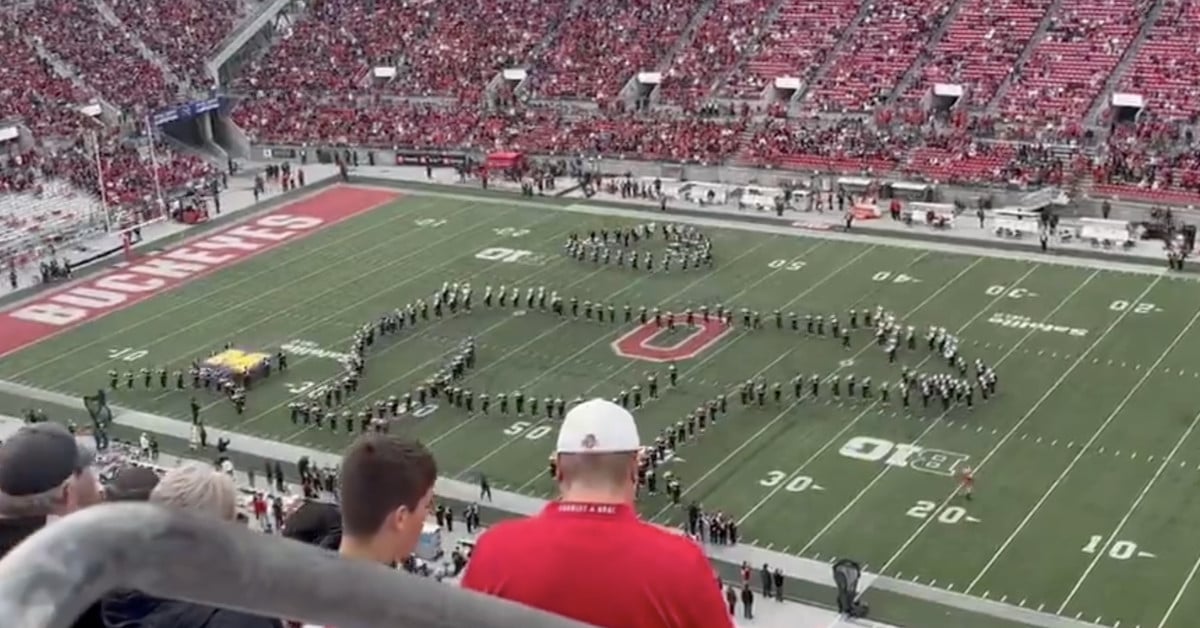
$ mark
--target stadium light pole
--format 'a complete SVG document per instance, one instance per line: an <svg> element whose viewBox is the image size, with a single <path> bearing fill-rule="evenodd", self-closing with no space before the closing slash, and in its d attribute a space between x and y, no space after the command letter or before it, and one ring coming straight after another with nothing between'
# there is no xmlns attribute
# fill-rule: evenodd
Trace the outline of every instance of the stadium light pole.
<svg viewBox="0 0 1200 628"><path fill-rule="evenodd" d="M146 126L147 136L149 143L149 153L153 176L155 191L159 212L165 215L167 209L165 203L162 192L158 168L155 146L155 128L149 115L146 118Z"/></svg>
<svg viewBox="0 0 1200 628"><path fill-rule="evenodd" d="M111 222L110 209L107 196L107 189L105 184L103 163L101 157L99 136L97 131L92 130L87 135L95 165L98 185L100 192L100 197L102 208L102 215L106 234L111 232Z"/></svg>

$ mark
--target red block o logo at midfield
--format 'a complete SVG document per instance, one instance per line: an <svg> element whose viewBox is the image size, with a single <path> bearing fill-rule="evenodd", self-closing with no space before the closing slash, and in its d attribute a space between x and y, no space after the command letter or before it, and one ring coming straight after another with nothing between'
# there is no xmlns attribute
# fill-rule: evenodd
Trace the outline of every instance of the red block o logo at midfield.
<svg viewBox="0 0 1200 628"><path fill-rule="evenodd" d="M627 333L612 343L612 348L620 356L654 362L680 361L693 358L718 342L732 328L717 320L699 321L693 324L691 332L686 338L672 345L660 346L652 343L659 335L668 332L666 325L659 327L651 320ZM677 324L678 328L688 328L687 324Z"/></svg>

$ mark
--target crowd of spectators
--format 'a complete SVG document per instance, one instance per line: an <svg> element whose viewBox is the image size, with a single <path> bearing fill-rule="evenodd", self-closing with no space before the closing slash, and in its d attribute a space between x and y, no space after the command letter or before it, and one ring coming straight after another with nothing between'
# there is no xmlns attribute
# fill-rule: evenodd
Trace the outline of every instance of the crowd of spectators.
<svg viewBox="0 0 1200 628"><path fill-rule="evenodd" d="M51 53L59 57L73 68L81 80L108 102L124 111L141 115L172 103L175 91L167 85L161 70L142 56L123 31L104 20L93 3L74 0L43 0L17 15L22 31L35 35Z"/></svg>
<svg viewBox="0 0 1200 628"><path fill-rule="evenodd" d="M282 39L276 42L262 59L252 64L234 85L256 92L280 92L343 96L366 90L370 82L370 72L377 66L396 67L404 58L404 53L418 41L427 27L438 4L397 2L363 2L355 0L318 0L311 3L306 16L292 26Z"/></svg>
<svg viewBox="0 0 1200 628"><path fill-rule="evenodd" d="M452 3L317 0L236 83L250 92L233 116L254 140L300 144L354 144L383 148L506 149L711 163L736 159L766 166L856 172L898 171L937 180L970 182L1065 181L1086 170L1099 183L1158 190L1192 187L1195 151L1145 124L1134 125L1137 143L1119 125L1097 161L1084 167L1045 158L1044 144L1096 145L1081 121L1141 26L1150 0L1064 0L1059 7L1046 0L965 0L951 17L947 0L863 3L852 0L681 0L575 4L562 0L520 5L505 0ZM95 172L94 157L79 139L95 125L77 112L93 92L125 113L142 113L171 102L176 88L131 36L165 58L173 72L197 85L205 79L204 62L249 8L239 0L132 3L126 0L111 2L122 25L111 24L93 4L61 0L40 0L13 11L0 57L0 77L9 87L0 91L0 105L40 140L67 140L51 163L0 166L0 192L36 189L39 174L57 175L95 192L111 204L142 203L154 193L154 174L164 190L208 175L208 166L162 147L153 166L144 151L110 138L102 145L103 192ZM1120 87L1145 94L1157 120L1193 121L1200 112L1189 77L1200 56L1186 45L1200 29L1200 10L1181 0L1168 0ZM806 112L873 112L871 119L838 122L786 119L787 105L745 101L780 75L801 79ZM655 70L665 73L658 97L680 109L630 112L613 98L634 73ZM527 66L531 75L519 93L505 88L498 108L481 107L481 92L500 70ZM949 116L930 114L919 100L936 81L963 84L964 99ZM548 99L582 99L599 105L597 111L526 107L526 95ZM38 42L80 76L76 82L58 76L30 42ZM918 73L912 88L893 106L890 90L909 70ZM748 104L726 110L707 99L716 90ZM376 66L397 67L395 80L372 79ZM453 100L418 104L400 96L445 96ZM1049 27L1045 37L1031 42L1040 23ZM988 103L1000 106L998 115L977 110ZM1022 50L1031 54L1013 73Z"/></svg>
<svg viewBox="0 0 1200 628"><path fill-rule="evenodd" d="M206 65L215 48L229 35L244 9L240 0L214 0L192 1L164 0L113 0L111 4L115 12L126 27L130 29L152 50L163 56L181 77L202 88L211 87L212 83Z"/></svg>
<svg viewBox="0 0 1200 628"><path fill-rule="evenodd" d="M887 128L881 128L860 119L845 119L835 123L816 126L802 126L783 121L774 121L757 130L750 139L744 155L755 165L768 166L774 165L804 170L826 170L845 173L872 172L882 173L896 170L903 161L908 151L919 143L919 128L900 124Z"/></svg>
<svg viewBox="0 0 1200 628"><path fill-rule="evenodd" d="M826 60L850 25L859 10L860 3L853 0L786 0L776 17L759 41L758 49L746 61L741 71L731 75L725 90L726 95L737 98L754 98L776 78L783 77L797 78L806 83Z"/></svg>
<svg viewBox="0 0 1200 628"><path fill-rule="evenodd" d="M1158 115L1168 119L1185 121L1194 124L1200 119L1200 86L1195 79L1200 73L1200 51L1195 44L1200 38L1200 4L1186 0L1164 0L1161 14L1148 33L1132 64L1119 85L1120 91L1142 95L1148 104Z"/></svg>
<svg viewBox="0 0 1200 628"><path fill-rule="evenodd" d="M86 101L86 96L80 92L70 80L58 76L46 61L39 56L33 46L23 39L20 26L11 20L1 19L0 24L0 38L5 42L0 48L0 109L7 118L20 121L36 135L43 137L57 137L67 134L76 127L78 117L77 104Z"/></svg>
<svg viewBox="0 0 1200 628"><path fill-rule="evenodd" d="M575 99L609 101L638 72L655 71L664 54L676 43L701 4L698 0L620 0L607 2L585 2L560 26L554 41L534 66L532 89L537 96L547 99Z"/></svg>
<svg viewBox="0 0 1200 628"><path fill-rule="evenodd" d="M660 96L664 101L689 106L701 101L708 96L717 81L733 68L739 60L757 40L765 27L764 19L771 4L771 0L716 0L696 30L693 37L673 58L660 86Z"/></svg>
<svg viewBox="0 0 1200 628"><path fill-rule="evenodd" d="M1103 89L1108 78L1139 30L1153 0L1113 0L1101 3L1090 0L1062 0L1059 10L1044 38L1035 44L1029 57L1001 102L1000 109L1013 119L1063 124L1083 119Z"/></svg>
<svg viewBox="0 0 1200 628"><path fill-rule="evenodd" d="M1004 80L1012 74L1014 65L1032 37L1051 4L1050 0L964 0L942 37L932 49L922 52L921 80L915 82L909 98L918 98L929 92L936 83L964 85L964 103L976 107L985 106L995 97Z"/></svg>
<svg viewBox="0 0 1200 628"><path fill-rule="evenodd" d="M235 482L233 465L222 455L214 464L182 460L178 466L159 467L157 442L143 433L139 447L76 434L78 428L50 422L39 416L0 443L0 558L10 563L38 559L19 555L31 536L91 508L108 508L103 502L139 502L219 523L251 544L253 532L235 532L234 525L263 531L278 530L286 541L314 546L307 555L313 560L338 558L393 569L411 569L431 514L451 532L450 510L436 506L437 461L420 442L381 433L365 434L345 449L337 476L321 489L336 491L335 503L287 495L279 464L269 465L267 493L252 489L248 501ZM576 404L562 420L555 450L555 478L561 497L530 518L500 522L473 540L474 549L464 556L455 549L453 575L466 566L462 587L602 628L638 626L731 628L731 613L721 599L721 583L696 539L640 520L635 508L641 441L633 415L613 402L597 399ZM106 626L264 628L300 628L291 618L263 617L241 611L154 596L144 591L122 589L103 592L74 623L75 628L100 628ZM465 520L469 531L480 524L476 506ZM485 478L480 479L480 495L493 499ZM772 581L778 593L783 584L782 571ZM588 578L577 578L580 564L587 565ZM386 578L387 571L378 569L370 577ZM743 573L742 586L749 589L749 578ZM306 458L296 465L303 476Z"/></svg>
<svg viewBox="0 0 1200 628"><path fill-rule="evenodd" d="M948 0L882 0L869 4L855 32L836 53L823 77L807 93L807 100L812 109L824 111L869 112L883 105L912 63L926 46L931 35L944 19L952 3Z"/></svg>
<svg viewBox="0 0 1200 628"><path fill-rule="evenodd" d="M424 35L405 50L405 78L390 85L402 93L422 96L446 96L475 102L482 90L497 73L505 69L520 67L543 38L565 17L569 3L565 0L548 0L540 2L521 2L514 0L464 0L442 4Z"/></svg>

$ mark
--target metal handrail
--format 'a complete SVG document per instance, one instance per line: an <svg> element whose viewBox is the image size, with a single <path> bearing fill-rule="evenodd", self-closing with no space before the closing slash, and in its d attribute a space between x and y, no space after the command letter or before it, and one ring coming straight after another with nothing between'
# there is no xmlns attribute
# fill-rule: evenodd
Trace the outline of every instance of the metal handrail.
<svg viewBox="0 0 1200 628"><path fill-rule="evenodd" d="M0 563L0 622L7 628L67 628L85 610L109 590L134 589L156 597L186 601L341 628L503 628L587 628L583 623L363 561L345 560L334 553L278 537L253 532L247 528L149 504L125 503L95 506L52 523L10 551Z"/></svg>

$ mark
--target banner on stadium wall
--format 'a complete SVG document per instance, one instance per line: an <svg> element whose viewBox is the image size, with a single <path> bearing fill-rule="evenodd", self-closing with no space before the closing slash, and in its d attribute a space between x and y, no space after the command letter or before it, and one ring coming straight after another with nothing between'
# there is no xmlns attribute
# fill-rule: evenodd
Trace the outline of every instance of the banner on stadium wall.
<svg viewBox="0 0 1200 628"><path fill-rule="evenodd" d="M444 166L455 166L464 165L467 160L467 154L437 151L397 150L395 160L397 165L421 165Z"/></svg>
<svg viewBox="0 0 1200 628"><path fill-rule="evenodd" d="M220 108L222 104L222 98L217 97L183 104L156 112L152 117L153 123L158 126L181 120L189 119Z"/></svg>

